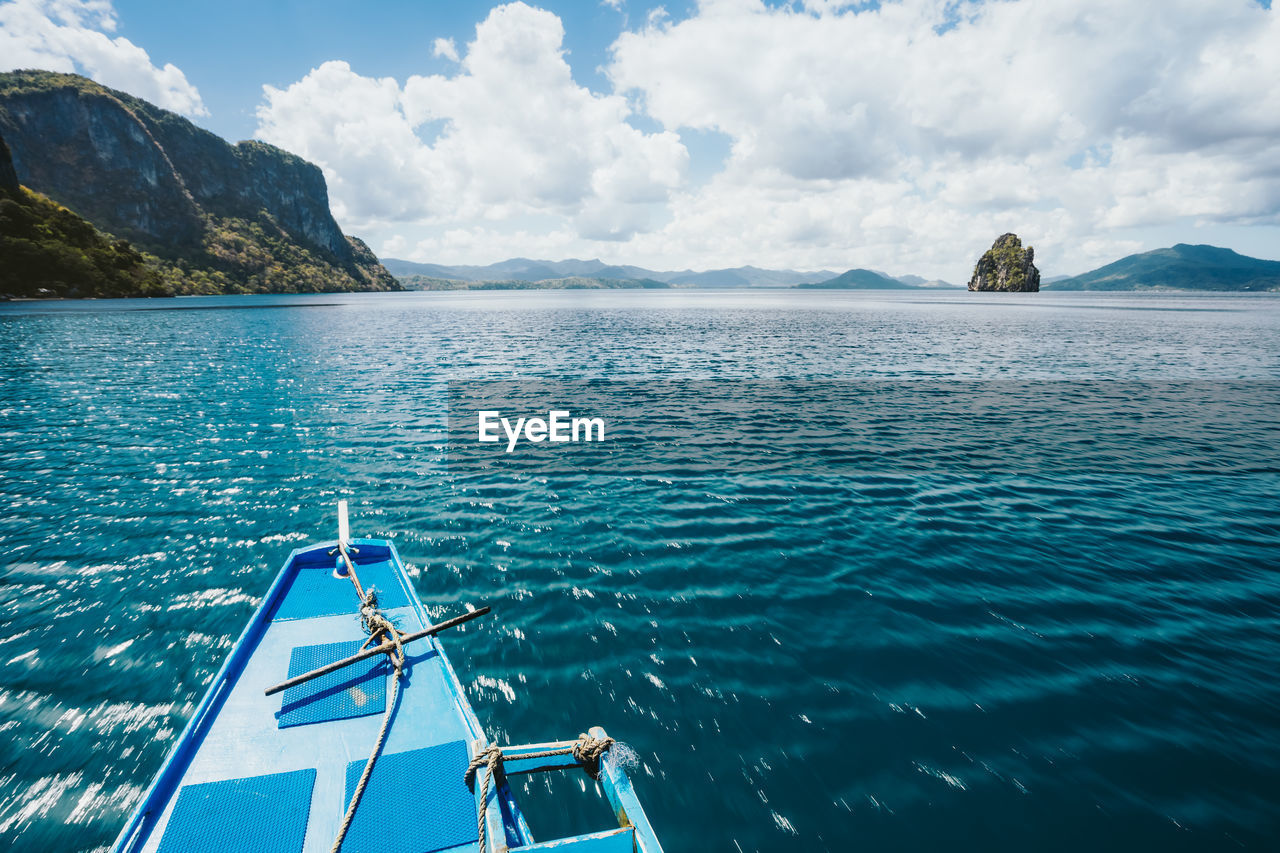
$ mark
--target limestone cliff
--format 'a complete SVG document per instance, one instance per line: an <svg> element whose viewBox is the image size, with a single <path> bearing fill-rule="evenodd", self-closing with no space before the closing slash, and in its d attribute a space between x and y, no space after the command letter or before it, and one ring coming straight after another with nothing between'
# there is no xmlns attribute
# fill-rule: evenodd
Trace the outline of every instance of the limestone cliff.
<svg viewBox="0 0 1280 853"><path fill-rule="evenodd" d="M0 138L0 192L18 192L19 184L8 147L1 135Z"/></svg>
<svg viewBox="0 0 1280 853"><path fill-rule="evenodd" d="M14 298L96 296L125 297L171 295L172 289L165 286L160 269L126 241L112 238L66 208L19 185L6 142L0 136L0 300Z"/></svg>
<svg viewBox="0 0 1280 853"><path fill-rule="evenodd" d="M76 75L37 71L0 73L0 133L8 140L17 176L25 186L48 196L116 237L126 238L167 265L166 277L178 292L394 290L400 287L361 241L344 236L330 213L325 180L318 166L260 141L230 144L173 113Z"/></svg>
<svg viewBox="0 0 1280 853"><path fill-rule="evenodd" d="M1040 274L1034 263L1034 249L1029 246L1024 249L1017 234L1007 233L997 238L991 249L984 253L976 264L973 275L967 286L969 291L1034 292L1039 290Z"/></svg>

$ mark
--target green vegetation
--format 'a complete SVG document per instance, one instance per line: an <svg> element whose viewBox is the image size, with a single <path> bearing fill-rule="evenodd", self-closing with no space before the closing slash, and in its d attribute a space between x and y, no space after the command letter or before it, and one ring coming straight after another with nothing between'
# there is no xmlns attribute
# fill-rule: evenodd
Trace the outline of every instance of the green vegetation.
<svg viewBox="0 0 1280 853"><path fill-rule="evenodd" d="M17 190L0 188L0 297L99 297L164 296L194 294L328 292L347 289L334 276L333 267L314 251L292 241L278 229L238 219L221 219L209 232L205 250L174 260L139 251L127 241L115 239L60 204L20 186ZM367 255L366 263L377 261L362 243L352 248Z"/></svg>
<svg viewBox="0 0 1280 853"><path fill-rule="evenodd" d="M153 259L149 260L128 242L111 238L74 213L41 195L20 187L15 189L0 189L0 297L70 297L85 296L118 297L171 295L172 291Z"/></svg>
<svg viewBox="0 0 1280 853"><path fill-rule="evenodd" d="M5 292L49 291L63 296L103 296L127 293L184 294L321 292L400 289L364 243L343 235L330 214L325 179L316 165L265 143L250 140L233 146L174 113L76 75L39 71L0 73L0 132L7 140L22 174L15 176L5 150L10 199L25 209L34 205L15 183L20 176L26 190L38 192L44 208L28 215L9 209L7 239L27 242L5 244ZM98 256L72 220L120 239L110 244L129 248L131 263ZM30 232L36 220L47 223L44 231ZM127 268L132 286L120 277ZM46 268L37 258L54 258ZM41 283L19 281L29 275Z"/></svg>
<svg viewBox="0 0 1280 853"><path fill-rule="evenodd" d="M1037 292L1040 288L1040 273L1034 263L1034 249L1029 246L1024 249L1021 240L1016 234L1007 233L997 238L992 247L983 254L975 266L968 288L971 291L1018 292Z"/></svg>
<svg viewBox="0 0 1280 853"><path fill-rule="evenodd" d="M1129 256L1082 275L1047 284L1044 289L1061 290L1122 291L1137 290L1200 290L1226 292L1280 291L1280 261L1262 260L1241 255L1231 250L1207 245L1178 244L1172 247Z"/></svg>
<svg viewBox="0 0 1280 853"><path fill-rule="evenodd" d="M400 277L400 282L406 290L523 290L552 289L606 289L671 288L669 284L651 279L619 279L576 276L535 281L513 280L471 281L437 278L419 275Z"/></svg>
<svg viewBox="0 0 1280 853"><path fill-rule="evenodd" d="M363 287L318 250L296 242L265 213L256 221L227 217L212 219L200 248L173 259L153 258L174 295L335 292L369 289L399 289L394 287ZM353 243L353 252L362 252L364 264L377 264L376 259L362 242L349 238Z"/></svg>

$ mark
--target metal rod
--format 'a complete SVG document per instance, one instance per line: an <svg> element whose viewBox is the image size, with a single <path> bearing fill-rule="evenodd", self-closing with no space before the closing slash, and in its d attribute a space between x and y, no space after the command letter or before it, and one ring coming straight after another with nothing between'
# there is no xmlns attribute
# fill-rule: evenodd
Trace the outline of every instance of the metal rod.
<svg viewBox="0 0 1280 853"><path fill-rule="evenodd" d="M378 646L363 650L352 656L326 665L310 672L299 675L265 690L265 695L269 696L365 659L395 650L395 644L391 642L384 642ZM485 606L475 610L459 615L419 631L401 636L401 645L438 633L489 613L492 608Z"/></svg>

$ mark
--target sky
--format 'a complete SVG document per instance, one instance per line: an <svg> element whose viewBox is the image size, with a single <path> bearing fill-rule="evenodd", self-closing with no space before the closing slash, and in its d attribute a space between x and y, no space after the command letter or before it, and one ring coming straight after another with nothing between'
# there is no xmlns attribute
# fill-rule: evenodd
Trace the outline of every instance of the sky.
<svg viewBox="0 0 1280 853"><path fill-rule="evenodd" d="M475 3L415 0L364 3L112 0L0 0L0 67L75 71L173 110L231 141L257 138L301 155L323 168L337 222L383 256L449 264L485 264L513 257L588 258L660 269L755 266L807 270L865 268L965 282L977 256L1006 230L1033 246L1044 276L1078 274L1128 254L1183 242L1219 244L1256 257L1280 259L1280 14L1260 0L888 0L881 2L718 0Z"/></svg>

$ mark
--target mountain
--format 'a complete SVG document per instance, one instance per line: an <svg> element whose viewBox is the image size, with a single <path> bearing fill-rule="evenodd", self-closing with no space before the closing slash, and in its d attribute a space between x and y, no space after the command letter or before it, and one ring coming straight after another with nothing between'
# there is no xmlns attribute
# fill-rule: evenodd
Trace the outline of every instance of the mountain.
<svg viewBox="0 0 1280 853"><path fill-rule="evenodd" d="M865 269L852 269L842 274L824 281L811 283L801 283L796 287L810 289L908 290L917 289L911 285L877 272Z"/></svg>
<svg viewBox="0 0 1280 853"><path fill-rule="evenodd" d="M722 269L697 272L686 272L673 275L669 277L669 281L676 284L689 287L750 287L755 283L751 275L744 269Z"/></svg>
<svg viewBox="0 0 1280 853"><path fill-rule="evenodd" d="M735 268L671 274L666 280L676 285L706 287L738 287L761 286L786 287L824 280L835 274L831 271L801 272L793 270L772 270L749 266Z"/></svg>
<svg viewBox="0 0 1280 853"><path fill-rule="evenodd" d="M114 240L77 215L47 198L19 185L6 142L0 136L0 298L80 295L81 291L106 296L150 296L166 294L159 272L126 241Z"/></svg>
<svg viewBox="0 0 1280 853"><path fill-rule="evenodd" d="M646 278L651 271L634 268L609 267L599 260L581 260L547 261L516 258L484 266L468 265L450 266L388 258L383 261L386 268L396 277L420 276L461 281L521 281L532 282L578 276L595 276L603 274L615 278Z"/></svg>
<svg viewBox="0 0 1280 853"><path fill-rule="evenodd" d="M400 259L388 258L383 261L385 267L396 277L420 276L461 281L521 281L532 282L576 276L594 276L610 270L614 278L641 278L651 271L633 268L637 274L616 274L623 268L610 268L598 260L583 261L576 259L561 261L546 261L516 258L485 266L467 265L457 265L453 266L409 261Z"/></svg>
<svg viewBox="0 0 1280 853"><path fill-rule="evenodd" d="M594 276L573 276L535 281L519 279L471 281L435 278L419 275L401 277L402 285L408 290L510 290L555 289L573 290L582 289L604 289L671 288L670 284L650 279L622 279Z"/></svg>
<svg viewBox="0 0 1280 853"><path fill-rule="evenodd" d="M887 272L881 274L913 287L929 289L964 289L964 285L959 285L940 279L926 279L920 276L914 275L888 276Z"/></svg>
<svg viewBox="0 0 1280 853"><path fill-rule="evenodd" d="M17 193L21 188L12 162L10 150L0 135L0 191L11 193Z"/></svg>
<svg viewBox="0 0 1280 853"><path fill-rule="evenodd" d="M827 270L808 272L764 269L752 266L702 271L658 271L630 265L608 265L597 259L586 260L572 259L557 261L516 258L485 266L460 265L450 266L387 258L382 261L391 274L403 279L413 276L474 282L515 281L544 282L572 277L583 277L607 280L650 280L683 287L753 287L788 286L825 280L835 276L834 272Z"/></svg>
<svg viewBox="0 0 1280 853"><path fill-rule="evenodd" d="M17 177L27 188L43 194L117 238L128 240L153 258L168 287L177 293L276 292L365 290L396 290L400 286L360 240L343 235L330 213L325 180L317 166L280 149L254 140L232 145L175 114L77 75L38 71L0 73L0 133L8 141Z"/></svg>
<svg viewBox="0 0 1280 853"><path fill-rule="evenodd" d="M1045 285L1047 290L1200 290L1234 292L1239 291L1280 291L1280 261L1261 260L1241 255L1229 249L1205 245L1178 244L1172 247L1129 256L1084 274Z"/></svg>
<svg viewBox="0 0 1280 853"><path fill-rule="evenodd" d="M473 280L469 277L464 277L460 272L460 268L427 263L421 263L397 259L387 258L382 260L383 267L392 275L400 279L412 276L452 279L466 281Z"/></svg>

